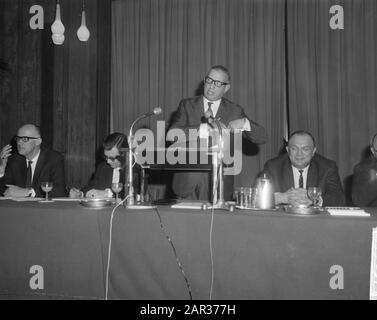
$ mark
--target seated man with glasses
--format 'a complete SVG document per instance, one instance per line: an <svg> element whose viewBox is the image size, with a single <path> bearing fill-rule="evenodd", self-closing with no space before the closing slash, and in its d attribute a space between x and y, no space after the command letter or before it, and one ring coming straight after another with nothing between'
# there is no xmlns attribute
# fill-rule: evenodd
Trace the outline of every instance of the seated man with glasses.
<svg viewBox="0 0 377 320"><path fill-rule="evenodd" d="M274 187L276 204L286 204L297 205L304 204L309 205L311 202L307 194L308 187L317 187L321 188L322 194L319 204L325 206L342 206L346 203L336 163L316 153L316 145L314 137L308 131L296 131L289 136L288 145L286 148L287 153L279 156L266 162L263 172L271 179Z"/></svg>
<svg viewBox="0 0 377 320"><path fill-rule="evenodd" d="M244 137L255 143L266 143L266 132L263 127L247 117L242 107L230 101L223 97L226 92L230 89L230 73L223 65L212 66L203 81L204 85L203 95L198 96L182 100L175 115L172 120L170 129L181 129L185 131L187 138L189 129L199 129L199 138L208 140L210 127L206 118L213 118L221 122L224 127L234 130L242 130ZM209 189L209 174L201 172L183 172L181 173L176 173L173 178L173 190L180 199L206 200L210 200ZM225 192L227 198L229 198L233 188L229 182Z"/></svg>
<svg viewBox="0 0 377 320"><path fill-rule="evenodd" d="M127 168L127 148L128 150L127 137L121 133L113 133L106 137L103 143L104 160L97 167L93 175L87 185L81 191L75 188L70 189L70 197L75 198L84 196L93 198L112 197L113 194L111 188L113 183L117 183L121 182L124 186L127 181L125 172ZM124 193L124 187L123 189L121 193Z"/></svg>
<svg viewBox="0 0 377 320"><path fill-rule="evenodd" d="M31 124L26 124L19 129L15 138L17 146L17 152L12 153L12 146L9 144L2 148L0 155L0 193L8 197L43 197L45 194L41 188L41 182L53 182L53 189L49 194L53 197L65 197L65 191L64 159L62 155L55 151L41 147L42 139L40 130L38 126Z"/></svg>
<svg viewBox="0 0 377 320"><path fill-rule="evenodd" d="M354 167L354 173L352 187L352 200L354 204L358 206L377 207L377 134L375 134L371 141L370 150L370 155Z"/></svg>

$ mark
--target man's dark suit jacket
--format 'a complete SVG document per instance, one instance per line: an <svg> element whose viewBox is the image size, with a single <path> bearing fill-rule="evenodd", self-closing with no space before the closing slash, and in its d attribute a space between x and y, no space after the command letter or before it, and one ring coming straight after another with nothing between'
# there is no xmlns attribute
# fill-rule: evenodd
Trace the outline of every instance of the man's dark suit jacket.
<svg viewBox="0 0 377 320"><path fill-rule="evenodd" d="M322 191L323 206L341 206L345 205L345 198L340 180L336 163L316 153L312 159L308 172L307 179L307 187L320 187ZM264 168L264 172L272 179L275 192L285 192L289 189L294 187L294 181L292 167L288 154L285 154L273 159L267 161Z"/></svg>
<svg viewBox="0 0 377 320"><path fill-rule="evenodd" d="M113 173L113 168L103 161L97 167L93 175L86 186L81 190L85 193L84 194L88 191L92 189L104 190L108 188L111 189ZM125 180L125 174L123 169L121 169L120 172L120 182L124 184Z"/></svg>
<svg viewBox="0 0 377 320"><path fill-rule="evenodd" d="M377 207L377 161L372 155L370 157L362 161L354 167L354 173L352 187L352 200L355 205L360 206L364 206Z"/></svg>
<svg viewBox="0 0 377 320"><path fill-rule="evenodd" d="M35 191L37 197L42 197L46 195L41 188L41 183L49 181L53 183L53 190L48 194L52 197L62 197L66 196L65 183L64 163L64 159L61 154L55 151L43 148L41 148L39 157L35 169L33 177L32 186L31 186ZM1 195L3 194L6 188L6 184L14 185L25 188L27 165L25 157L15 153L8 160L4 176L0 180Z"/></svg>
<svg viewBox="0 0 377 320"><path fill-rule="evenodd" d="M111 189L113 173L113 168L104 161L97 166L97 167L94 173L86 186L82 190L84 194L88 191L92 189L104 190L108 188ZM135 193L139 193L140 190L139 185L139 181L138 166L135 166L133 170L134 186ZM124 173L127 172L127 168L120 170L120 182L125 186L125 182L127 182L127 178ZM124 187L119 194L120 197L123 197L126 190L126 188Z"/></svg>
<svg viewBox="0 0 377 320"><path fill-rule="evenodd" d="M189 129L199 129L200 124L204 122L204 115L203 96L196 96L198 97L188 98L181 101L171 123L170 129L179 128L184 130L187 138ZM230 121L243 118L249 119L251 131L244 131L242 136L255 143L265 143L267 139L265 128L261 126L247 117L242 107L222 97L222 99L215 117L225 125L228 126ZM185 172L181 173L175 173L173 181L173 191L180 197L184 198L188 195L194 193L197 188L196 180L201 179L201 185L205 185L208 189L208 185L209 177L207 173L194 173ZM224 176L224 192L226 201L230 199L233 189L233 177L229 176ZM203 194L199 191L199 199L204 200L209 200L208 190L205 190Z"/></svg>

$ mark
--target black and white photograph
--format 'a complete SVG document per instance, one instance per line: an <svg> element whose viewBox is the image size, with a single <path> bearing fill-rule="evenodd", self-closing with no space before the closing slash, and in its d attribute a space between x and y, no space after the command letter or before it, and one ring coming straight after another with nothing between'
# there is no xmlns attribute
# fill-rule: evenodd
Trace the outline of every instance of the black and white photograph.
<svg viewBox="0 0 377 320"><path fill-rule="evenodd" d="M0 0L0 300L120 300L137 303L132 307L133 319L171 319L209 317L241 318L241 302L256 300L377 300L377 0Z"/></svg>

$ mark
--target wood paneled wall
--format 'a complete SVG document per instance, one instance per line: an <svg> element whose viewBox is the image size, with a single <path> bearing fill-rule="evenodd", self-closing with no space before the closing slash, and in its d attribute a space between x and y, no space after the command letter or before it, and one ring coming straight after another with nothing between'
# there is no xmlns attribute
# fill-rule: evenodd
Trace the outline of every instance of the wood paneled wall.
<svg viewBox="0 0 377 320"><path fill-rule="evenodd" d="M55 1L47 0L0 0L0 60L2 69L0 73L0 139L1 147L9 141L23 122L39 124L42 128L43 142L46 147L52 148L64 154L66 161L66 171L67 185L80 187L85 184L94 168L96 152L103 139L109 132L110 85L111 0L85 0L87 25L91 34L88 42L80 42L75 34L81 23L81 0L60 0L62 21L65 27L65 40L62 46L55 46L51 39L51 25L55 18ZM31 30L28 22L32 16L29 12L30 6L38 4L44 8L44 30Z"/></svg>

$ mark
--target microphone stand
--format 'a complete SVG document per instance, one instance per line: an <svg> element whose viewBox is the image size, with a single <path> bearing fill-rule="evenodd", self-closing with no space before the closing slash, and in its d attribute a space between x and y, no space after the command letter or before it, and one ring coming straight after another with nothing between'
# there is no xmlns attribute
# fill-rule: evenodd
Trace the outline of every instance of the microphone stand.
<svg viewBox="0 0 377 320"><path fill-rule="evenodd" d="M135 119L131 125L129 132L128 139L129 152L128 167L128 175L127 179L128 187L128 192L126 204L125 203L126 208L135 209L141 209L154 208L155 206L148 205L144 205L136 204L135 195L134 196L133 177L133 153L132 149L134 140L133 132L133 128L136 123L142 119L149 117L147 116L155 115L153 114L157 115L160 113L151 112L153 113L149 113L142 115ZM145 190L141 190L142 194Z"/></svg>
<svg viewBox="0 0 377 320"><path fill-rule="evenodd" d="M223 160L224 154L223 152L224 144L221 124L219 120L213 118L213 123L215 123L219 133L219 137L217 141L218 147L216 151L213 151L213 158L212 162L213 168L213 174L212 178L213 186L213 193L212 206L209 206L208 209L221 209L230 210L229 204L224 200L224 193L223 170Z"/></svg>

